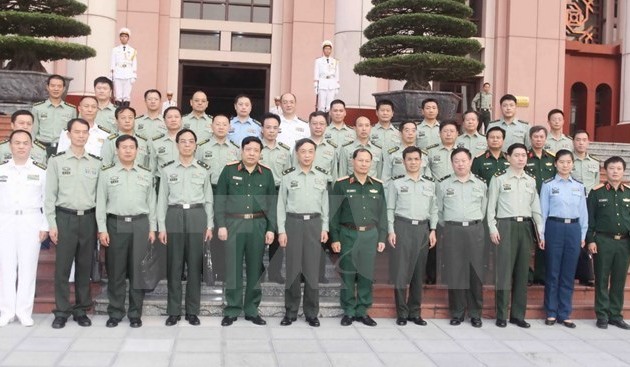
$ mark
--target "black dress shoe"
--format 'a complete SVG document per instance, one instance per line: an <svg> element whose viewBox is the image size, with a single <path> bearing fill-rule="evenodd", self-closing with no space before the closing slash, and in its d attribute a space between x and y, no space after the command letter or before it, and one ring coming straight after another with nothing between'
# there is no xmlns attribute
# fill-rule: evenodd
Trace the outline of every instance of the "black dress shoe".
<svg viewBox="0 0 630 367"><path fill-rule="evenodd" d="M507 323L505 319L497 319L495 324L496 324L497 327L505 328L507 325Z"/></svg>
<svg viewBox="0 0 630 367"><path fill-rule="evenodd" d="M574 322L566 320L562 321L559 322L564 326L568 328L576 328L576 324Z"/></svg>
<svg viewBox="0 0 630 367"><path fill-rule="evenodd" d="M288 326L292 324L293 322L297 320L297 318L293 318L286 316L284 316L280 323L280 325L284 326Z"/></svg>
<svg viewBox="0 0 630 367"><path fill-rule="evenodd" d="M621 319L619 320L610 320L609 319L608 324L616 326L619 328L627 330L630 329L630 325L625 322L625 321Z"/></svg>
<svg viewBox="0 0 630 367"><path fill-rule="evenodd" d="M59 329L64 328L67 321L67 318L59 316L56 316L53 321L52 326L52 328L57 329Z"/></svg>
<svg viewBox="0 0 630 367"><path fill-rule="evenodd" d="M410 322L412 322L417 325L422 326L426 326L427 324L427 322L420 317L409 317L408 320Z"/></svg>
<svg viewBox="0 0 630 367"><path fill-rule="evenodd" d="M190 325L196 326L200 325L200 321L197 315L187 314L185 316L185 320L188 321Z"/></svg>
<svg viewBox="0 0 630 367"><path fill-rule="evenodd" d="M353 317L346 315L344 315L341 320L340 323L342 326L348 326L352 324L353 322Z"/></svg>
<svg viewBox="0 0 630 367"><path fill-rule="evenodd" d="M107 320L106 324L106 327L110 328L117 327L118 325L121 320L116 318L111 317Z"/></svg>
<svg viewBox="0 0 630 367"><path fill-rule="evenodd" d="M132 328L138 328L142 326L142 320L139 318L130 318L129 320L131 329Z"/></svg>
<svg viewBox="0 0 630 367"><path fill-rule="evenodd" d="M305 319L309 326L314 327L318 327L320 326L320 322L318 318L316 317L306 317Z"/></svg>
<svg viewBox="0 0 630 367"><path fill-rule="evenodd" d="M407 319L405 318L398 317L396 320L396 324L400 326L405 326L407 323Z"/></svg>
<svg viewBox="0 0 630 367"><path fill-rule="evenodd" d="M377 322L372 319L369 315L367 315L363 316L355 317L355 321L361 322L362 323L367 326L371 326L372 327L377 326Z"/></svg>
<svg viewBox="0 0 630 367"><path fill-rule="evenodd" d="M530 328L530 324L524 320L519 319L515 318L510 318L509 321L512 324L514 324L522 328Z"/></svg>
<svg viewBox="0 0 630 367"><path fill-rule="evenodd" d="M608 320L602 319L597 319L596 326L601 329L607 329L608 327Z"/></svg>
<svg viewBox="0 0 630 367"><path fill-rule="evenodd" d="M88 327L92 325L91 321L88 317L87 315L81 315L79 316L73 316L73 320L77 322L79 326L86 327Z"/></svg>
<svg viewBox="0 0 630 367"><path fill-rule="evenodd" d="M251 321L253 323L257 325L266 325L266 321L259 316L261 315L256 315L258 316L245 316L245 318L247 321Z"/></svg>
<svg viewBox="0 0 630 367"><path fill-rule="evenodd" d="M460 325L463 320L461 318L455 317L450 320L450 325L455 326L456 326Z"/></svg>
<svg viewBox="0 0 630 367"><path fill-rule="evenodd" d="M166 320L165 325L168 326L172 326L176 325L181 318L179 315L170 315Z"/></svg>
<svg viewBox="0 0 630 367"><path fill-rule="evenodd" d="M472 318L471 319L471 325L476 328L481 328L482 326L482 320L480 318L474 317Z"/></svg>
<svg viewBox="0 0 630 367"><path fill-rule="evenodd" d="M548 318L546 319L545 320L545 325L552 326L556 324L557 320L553 318Z"/></svg>
<svg viewBox="0 0 630 367"><path fill-rule="evenodd" d="M229 326L233 324L233 322L237 320L237 317L226 316L224 317L223 318L221 324L223 326Z"/></svg>

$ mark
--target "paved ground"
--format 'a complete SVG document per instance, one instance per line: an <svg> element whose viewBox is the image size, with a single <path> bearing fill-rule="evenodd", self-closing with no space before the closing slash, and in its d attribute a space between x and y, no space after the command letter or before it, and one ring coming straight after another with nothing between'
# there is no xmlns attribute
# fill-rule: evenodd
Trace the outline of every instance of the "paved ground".
<svg viewBox="0 0 630 367"><path fill-rule="evenodd" d="M294 366L299 367L318 366L366 367L373 366L458 366L630 366L630 332L613 327L606 330L597 329L592 320L578 320L576 329L570 330L561 326L546 326L540 320L530 320L533 328L525 330L511 325L504 329L497 328L491 320L484 320L484 327L476 330L467 323L457 327L450 326L447 320L429 320L429 325L425 327L410 325L398 328L391 319L377 319L379 326L372 328L363 325L339 326L339 319L323 318L321 328L309 328L302 319L290 327L280 327L278 318L269 318L267 327L258 327L240 318L233 326L226 328L220 327L220 319L215 317L201 317L201 327L193 327L184 322L175 327L163 327L164 317L144 317L144 327L130 330L126 321L114 329L105 329L106 316L93 317L93 327L81 328L71 321L63 330L53 330L50 326L53 315L35 315L36 325L26 329L16 322L0 329L0 366L127 366L140 367L183 366L187 367L202 366Z"/></svg>

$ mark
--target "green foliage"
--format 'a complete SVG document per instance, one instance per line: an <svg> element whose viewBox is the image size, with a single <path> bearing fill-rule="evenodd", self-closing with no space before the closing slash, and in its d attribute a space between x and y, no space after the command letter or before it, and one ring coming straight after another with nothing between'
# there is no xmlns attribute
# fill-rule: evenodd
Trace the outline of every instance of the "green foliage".
<svg viewBox="0 0 630 367"><path fill-rule="evenodd" d="M62 38L88 36L91 32L90 27L72 18L83 13L87 10L87 6L75 0L0 0L0 59L11 60L4 69L15 70L22 70L45 71L40 61L51 61L63 59L80 60L95 56L95 50L87 46L53 39L49 37Z"/></svg>
<svg viewBox="0 0 630 367"><path fill-rule="evenodd" d="M413 89L430 90L429 81L444 81L464 79L474 76L483 70L483 64L467 56L480 50L481 46L479 42L470 38L476 34L476 26L467 19L472 15L472 10L461 0L372 0L374 6L365 17L372 22L365 30L364 34L368 40L360 49L360 55L365 59L355 65L354 70L357 74L389 79L406 80L405 89Z"/></svg>

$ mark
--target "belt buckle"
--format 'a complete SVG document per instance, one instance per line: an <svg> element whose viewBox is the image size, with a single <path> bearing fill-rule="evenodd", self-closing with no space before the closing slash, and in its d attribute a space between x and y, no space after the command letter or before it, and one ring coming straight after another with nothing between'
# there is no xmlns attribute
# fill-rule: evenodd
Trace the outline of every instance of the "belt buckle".
<svg viewBox="0 0 630 367"><path fill-rule="evenodd" d="M304 215L303 218L303 220L309 220L311 219L311 215Z"/></svg>
<svg viewBox="0 0 630 367"><path fill-rule="evenodd" d="M58 143L54 142L49 144L51 145L49 146L53 147L57 147Z"/></svg>
<svg viewBox="0 0 630 367"><path fill-rule="evenodd" d="M569 224L573 221L570 219L564 219L564 223L567 224Z"/></svg>
<svg viewBox="0 0 630 367"><path fill-rule="evenodd" d="M523 222L524 220L524 218L522 217L516 217L516 221L519 222Z"/></svg>
<svg viewBox="0 0 630 367"><path fill-rule="evenodd" d="M616 240L620 240L622 239L622 235L621 234L617 234L613 236L613 239Z"/></svg>
<svg viewBox="0 0 630 367"><path fill-rule="evenodd" d="M254 215L252 214L244 214L243 217L245 219L253 219Z"/></svg>
<svg viewBox="0 0 630 367"><path fill-rule="evenodd" d="M411 223L413 225L418 225L419 223L419 221L417 220L412 220Z"/></svg>
<svg viewBox="0 0 630 367"><path fill-rule="evenodd" d="M465 227L469 226L471 224L467 221L463 222L462 221L462 226Z"/></svg>
<svg viewBox="0 0 630 367"><path fill-rule="evenodd" d="M357 230L362 232L367 230L367 227L365 226L360 226L356 228L358 229Z"/></svg>
<svg viewBox="0 0 630 367"><path fill-rule="evenodd" d="M127 222L132 222L132 217L124 217L124 221Z"/></svg>
<svg viewBox="0 0 630 367"><path fill-rule="evenodd" d="M184 209L190 209L190 204L183 204L182 207Z"/></svg>
<svg viewBox="0 0 630 367"><path fill-rule="evenodd" d="M83 210L77 210L76 213L77 216L81 216L85 215L85 211Z"/></svg>

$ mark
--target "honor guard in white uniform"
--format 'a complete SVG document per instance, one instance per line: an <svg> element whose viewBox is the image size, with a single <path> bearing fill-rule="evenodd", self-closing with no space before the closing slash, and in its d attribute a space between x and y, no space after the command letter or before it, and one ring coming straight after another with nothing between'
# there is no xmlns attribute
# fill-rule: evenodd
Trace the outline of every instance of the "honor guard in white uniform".
<svg viewBox="0 0 630 367"><path fill-rule="evenodd" d="M296 116L296 97L291 93L285 93L282 97L282 104L283 114L279 116L281 119L280 130L278 134L277 140L282 143L290 147L294 146L296 141L301 139L310 137L310 133L308 123Z"/></svg>
<svg viewBox="0 0 630 367"><path fill-rule="evenodd" d="M84 96L79 103L79 115L90 124L88 139L84 149L89 153L95 156L100 157L103 144L112 133L110 130L95 123L96 112L98 110L96 97L90 96ZM59 136L59 143L57 147L57 153L66 151L71 145L67 129L64 129Z"/></svg>
<svg viewBox="0 0 630 367"><path fill-rule="evenodd" d="M128 44L131 32L128 28L121 28L119 32L119 36L121 44L113 48L111 60L111 71L114 84L115 98L118 104L129 104L132 86L135 82L137 77L137 51Z"/></svg>
<svg viewBox="0 0 630 367"><path fill-rule="evenodd" d="M339 61L330 56L332 52L332 42L327 40L322 43L322 48L323 56L316 59L314 69L314 82L315 92L317 96L317 110L327 112L331 102L333 101L339 90Z"/></svg>

